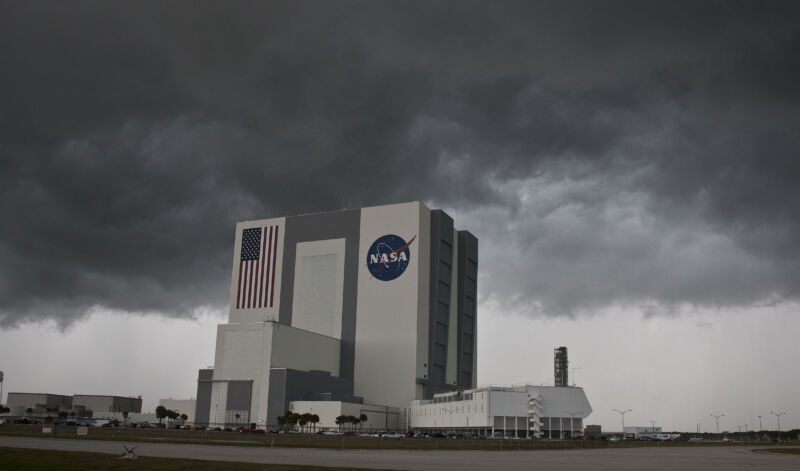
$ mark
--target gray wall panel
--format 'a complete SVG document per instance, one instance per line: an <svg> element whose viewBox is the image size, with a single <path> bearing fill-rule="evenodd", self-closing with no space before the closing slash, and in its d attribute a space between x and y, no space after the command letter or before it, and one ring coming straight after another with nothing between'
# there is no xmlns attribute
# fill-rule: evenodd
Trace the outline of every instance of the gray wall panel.
<svg viewBox="0 0 800 471"><path fill-rule="evenodd" d="M458 231L458 248L457 311L458 331L457 380L459 389L467 389L475 386L472 384L473 372L473 357L477 314L476 309L477 289L478 251L478 241L476 237L467 231Z"/></svg>
<svg viewBox="0 0 800 471"><path fill-rule="evenodd" d="M250 410L252 387L252 380L244 380L242 381L228 381L226 407L229 410Z"/></svg>
<svg viewBox="0 0 800 471"><path fill-rule="evenodd" d="M207 425L209 420L212 384L211 380L213 376L213 369L200 369L198 375L198 385L196 398L195 424L200 425Z"/></svg>
<svg viewBox="0 0 800 471"><path fill-rule="evenodd" d="M342 320L340 362L340 377L349 379L352 385L355 354L355 335L358 272L359 262L358 257L359 245L361 209L350 209L340 211L287 217L284 238L284 244L281 292L281 302L279 314L279 322L286 325L291 325L293 304L296 247L297 243L312 241L345 238L345 255L342 306Z"/></svg>
<svg viewBox="0 0 800 471"><path fill-rule="evenodd" d="M273 428L277 427L277 417L282 416L288 409L288 403L285 399L286 381L286 369L270 369L270 377L268 397L267 419L267 428Z"/></svg>
<svg viewBox="0 0 800 471"><path fill-rule="evenodd" d="M424 382L423 399L430 399L435 394L446 390L447 349L454 346L448 346L450 322L449 308L450 304L450 289L452 285L453 245L453 219L442 210L432 210L430 228L430 265L429 298L428 379Z"/></svg>

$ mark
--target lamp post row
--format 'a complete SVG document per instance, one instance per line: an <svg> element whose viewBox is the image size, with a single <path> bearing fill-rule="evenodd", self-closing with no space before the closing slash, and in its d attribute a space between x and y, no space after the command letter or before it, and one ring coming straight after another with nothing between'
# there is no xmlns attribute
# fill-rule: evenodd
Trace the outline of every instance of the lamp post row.
<svg viewBox="0 0 800 471"><path fill-rule="evenodd" d="M612 410L620 414L621 418L622 431L623 437L625 434L624 417L625 413L633 411L630 409L624 410L614 409Z"/></svg>

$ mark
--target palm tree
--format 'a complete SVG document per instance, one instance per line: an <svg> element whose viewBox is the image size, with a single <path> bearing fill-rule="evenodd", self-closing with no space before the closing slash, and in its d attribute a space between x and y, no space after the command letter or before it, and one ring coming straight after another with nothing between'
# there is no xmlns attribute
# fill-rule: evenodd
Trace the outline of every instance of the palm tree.
<svg viewBox="0 0 800 471"><path fill-rule="evenodd" d="M344 415L340 415L335 418L335 423L338 425L339 429L340 434L341 432L342 424L346 423L345 422L346 417Z"/></svg>
<svg viewBox="0 0 800 471"><path fill-rule="evenodd" d="M305 427L308 423L311 417L311 413L305 413L299 416L299 423L301 427L301 431L305 433Z"/></svg>
<svg viewBox="0 0 800 471"><path fill-rule="evenodd" d="M286 411L286 412L283 417L284 419L284 423L287 425L291 426L290 430L292 429L298 424L300 416L299 414L293 413L290 411Z"/></svg>
<svg viewBox="0 0 800 471"><path fill-rule="evenodd" d="M311 417L310 421L314 426L314 431L316 431L316 423L317 425L320 421L320 419L318 415L317 414L313 414Z"/></svg>
<svg viewBox="0 0 800 471"><path fill-rule="evenodd" d="M368 420L368 416L366 414L362 413L361 413L359 417L359 420L362 424ZM362 427L359 427L359 428L361 432Z"/></svg>
<svg viewBox="0 0 800 471"><path fill-rule="evenodd" d="M162 423L164 418L168 417L167 410L163 405L159 405L155 410L155 412L156 416L159 421L159 423Z"/></svg>

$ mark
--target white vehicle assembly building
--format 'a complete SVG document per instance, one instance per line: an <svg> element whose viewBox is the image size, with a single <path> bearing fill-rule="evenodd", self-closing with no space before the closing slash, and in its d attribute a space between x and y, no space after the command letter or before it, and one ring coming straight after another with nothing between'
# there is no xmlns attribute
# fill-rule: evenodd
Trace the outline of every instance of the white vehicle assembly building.
<svg viewBox="0 0 800 471"><path fill-rule="evenodd" d="M242 222L236 226L228 323L218 326L214 367L199 370L195 424L255 425L261 428L278 428L277 418L289 410L298 413L311 412L320 416L322 427L339 415L368 416L363 428L385 430L450 427L477 428L521 436L561 437L574 434L591 410L582 388L567 387L477 388L477 297L478 241L470 232L455 229L452 218L441 210L432 210L419 202L399 204ZM564 417L572 419L567 429Z"/></svg>
<svg viewBox="0 0 800 471"><path fill-rule="evenodd" d="M292 401L329 400L343 403L394 407L401 416L412 400L432 398L435 393L473 388L476 381L476 314L478 241L471 233L454 229L452 218L440 210L431 210L418 202L237 223L230 295L229 323L218 326L215 366L199 372L195 423L253 424L274 428ZM397 424L405 423L405 417L397 417Z"/></svg>

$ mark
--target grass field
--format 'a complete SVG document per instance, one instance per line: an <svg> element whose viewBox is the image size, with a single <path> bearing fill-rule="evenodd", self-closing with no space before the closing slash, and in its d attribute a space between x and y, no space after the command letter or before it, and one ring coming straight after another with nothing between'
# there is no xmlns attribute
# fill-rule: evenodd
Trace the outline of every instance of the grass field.
<svg viewBox="0 0 800 471"><path fill-rule="evenodd" d="M86 436L77 436L76 427L63 426L56 427L54 434L42 433L42 425L24 425L8 424L0 427L0 435L45 438L49 437L88 440L107 440L129 442L200 444L239 446L356 449L474 450L516 450L582 448L606 448L609 442L599 441L550 441L504 440L497 439L487 440L429 439L416 438L406 439L383 439L374 437L318 435L312 434L276 434L250 435L234 432L164 429L112 428L98 428L90 427Z"/></svg>
<svg viewBox="0 0 800 471"><path fill-rule="evenodd" d="M253 470L276 471L341 471L350 470L355 468L327 467L269 464L235 463L229 462L147 457L139 457L135 460L124 460L114 455L96 453L22 449L0 447L0 470L50 471L56 469L61 471L106 470L181 470L193 469L235 471ZM363 467L358 470L364 471Z"/></svg>
<svg viewBox="0 0 800 471"><path fill-rule="evenodd" d="M76 427L63 426L55 428L54 434L42 433L42 425L16 425L6 424L0 428L0 435L48 438L46 437L94 440L107 440L129 442L201 444L240 446L357 449L469 450L528 450L647 447L702 446L770 446L770 443L760 442L637 442L628 442L548 440L509 440L491 439L487 440L431 439L415 438L398 440L367 437L352 437L306 434L281 434L247 435L234 432L187 430L143 429L135 428L89 428L87 436L77 436Z"/></svg>
<svg viewBox="0 0 800 471"><path fill-rule="evenodd" d="M769 453L773 453L791 455L800 456L800 448L789 448L782 447L778 448L762 449L753 450L757 452Z"/></svg>

